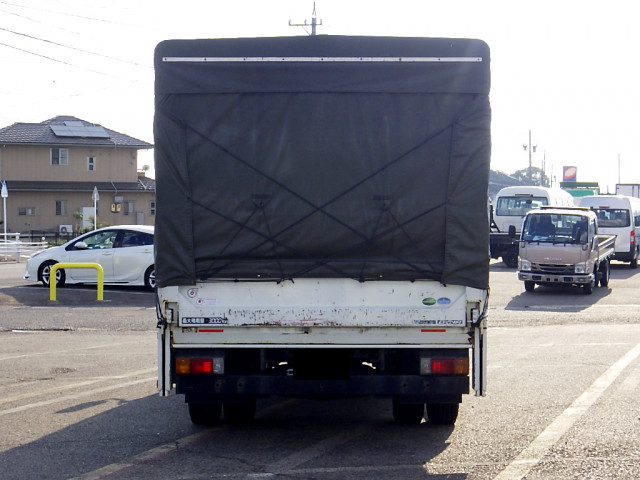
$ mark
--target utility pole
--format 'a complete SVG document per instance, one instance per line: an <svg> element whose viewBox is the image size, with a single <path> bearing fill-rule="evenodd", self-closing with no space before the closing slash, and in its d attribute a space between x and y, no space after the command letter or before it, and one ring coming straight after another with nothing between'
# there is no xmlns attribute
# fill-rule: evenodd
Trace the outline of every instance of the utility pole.
<svg viewBox="0 0 640 480"><path fill-rule="evenodd" d="M304 28L305 27L311 26L312 30L311 31L311 35L314 36L317 34L316 29L317 25L322 25L322 20L320 20L318 24L318 22L316 14L316 8L315 3L314 1L313 8L311 24L308 24L306 19L305 19L303 24L295 24L290 21L292 20L289 20L289 26L299 26Z"/></svg>
<svg viewBox="0 0 640 480"><path fill-rule="evenodd" d="M535 145L532 146L531 141L531 130L529 130L529 142L527 147L527 145L523 145L525 152L528 148L529 159L528 176L529 183L531 184L533 183L532 178L532 155L536 150L537 146Z"/></svg>

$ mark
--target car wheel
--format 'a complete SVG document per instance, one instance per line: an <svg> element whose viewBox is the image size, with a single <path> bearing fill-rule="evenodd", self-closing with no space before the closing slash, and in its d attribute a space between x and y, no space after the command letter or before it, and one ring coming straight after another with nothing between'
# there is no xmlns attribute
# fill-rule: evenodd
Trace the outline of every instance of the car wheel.
<svg viewBox="0 0 640 480"><path fill-rule="evenodd" d="M39 270L38 277L44 286L49 287L50 285L50 275L52 266L58 262L48 261L43 263ZM60 287L64 286L66 279L64 269L58 269L56 272L56 287Z"/></svg>
<svg viewBox="0 0 640 480"><path fill-rule="evenodd" d="M156 285L155 266L153 265L146 270L144 277L144 281L146 289L154 290L156 289Z"/></svg>
<svg viewBox="0 0 640 480"><path fill-rule="evenodd" d="M535 288L535 282L531 281L524 281L524 286L526 291L529 292L533 292Z"/></svg>

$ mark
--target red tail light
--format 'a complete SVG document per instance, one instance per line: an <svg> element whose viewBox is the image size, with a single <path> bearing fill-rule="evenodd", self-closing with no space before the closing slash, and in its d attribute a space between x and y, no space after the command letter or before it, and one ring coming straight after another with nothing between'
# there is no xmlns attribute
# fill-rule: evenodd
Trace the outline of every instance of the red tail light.
<svg viewBox="0 0 640 480"><path fill-rule="evenodd" d="M224 360L222 357L202 358L178 357L175 364L177 374L224 374Z"/></svg>
<svg viewBox="0 0 640 480"><path fill-rule="evenodd" d="M421 362L421 374L432 374L455 375L465 375L469 374L469 359L464 357L462 358L423 358Z"/></svg>
<svg viewBox="0 0 640 480"><path fill-rule="evenodd" d="M633 246L635 245L635 230L632 229L630 233L630 245Z"/></svg>

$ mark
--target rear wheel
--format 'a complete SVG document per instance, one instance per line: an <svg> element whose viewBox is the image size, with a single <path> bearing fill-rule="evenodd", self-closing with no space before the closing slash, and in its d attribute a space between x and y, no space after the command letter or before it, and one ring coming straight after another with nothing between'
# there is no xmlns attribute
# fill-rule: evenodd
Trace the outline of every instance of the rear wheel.
<svg viewBox="0 0 640 480"><path fill-rule="evenodd" d="M40 267L39 274L39 278L44 286L49 287L50 285L50 280L51 268L58 262L52 261L47 261ZM56 287L64 286L66 279L64 269L58 269L55 276L56 280Z"/></svg>
<svg viewBox="0 0 640 480"><path fill-rule="evenodd" d="M220 403L189 403L189 412L192 423L198 425L212 425L219 422L221 414L222 406Z"/></svg>
<svg viewBox="0 0 640 480"><path fill-rule="evenodd" d="M427 404L426 406L427 416L430 423L438 425L454 425L458 415L459 410L459 406L458 402L453 404Z"/></svg>
<svg viewBox="0 0 640 480"><path fill-rule="evenodd" d="M524 281L524 286L526 291L529 292L533 292L535 288L535 282L531 281Z"/></svg>
<svg viewBox="0 0 640 480"><path fill-rule="evenodd" d="M398 397L394 397L392 405L393 409L393 417L395 422L402 425L416 425L421 423L424 416L425 405L422 403L414 404L416 403L401 403Z"/></svg>
<svg viewBox="0 0 640 480"><path fill-rule="evenodd" d="M513 248L511 248L506 254L502 256L503 263L509 267L512 268L517 268L518 264L518 256L519 252L517 247Z"/></svg>
<svg viewBox="0 0 640 480"><path fill-rule="evenodd" d="M610 265L608 260L604 260L601 264L599 269L600 275L600 285L603 287L607 287L609 283L610 277Z"/></svg>
<svg viewBox="0 0 640 480"><path fill-rule="evenodd" d="M638 256L639 254L637 250L636 250L635 254L631 260L630 263L630 268L632 269L636 269L638 264Z"/></svg>

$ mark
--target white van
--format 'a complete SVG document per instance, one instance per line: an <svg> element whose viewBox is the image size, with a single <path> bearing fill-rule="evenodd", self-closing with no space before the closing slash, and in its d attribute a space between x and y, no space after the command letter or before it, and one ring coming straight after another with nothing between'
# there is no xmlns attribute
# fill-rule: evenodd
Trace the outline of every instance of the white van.
<svg viewBox="0 0 640 480"><path fill-rule="evenodd" d="M512 186L503 188L497 193L494 204L494 208L493 219L497 227L500 232L509 232L509 225L514 225L516 229L516 234L520 232L524 216L530 210L544 206L571 207L575 206L574 197L567 192L559 188L551 188L536 186Z"/></svg>
<svg viewBox="0 0 640 480"><path fill-rule="evenodd" d="M617 235L615 249L614 259L625 262L629 262L631 268L637 268L637 262L640 255L640 246L638 242L640 238L640 199L632 197L619 195L601 195L597 196L588 196L581 199L580 206L591 208L597 213L599 233Z"/></svg>

